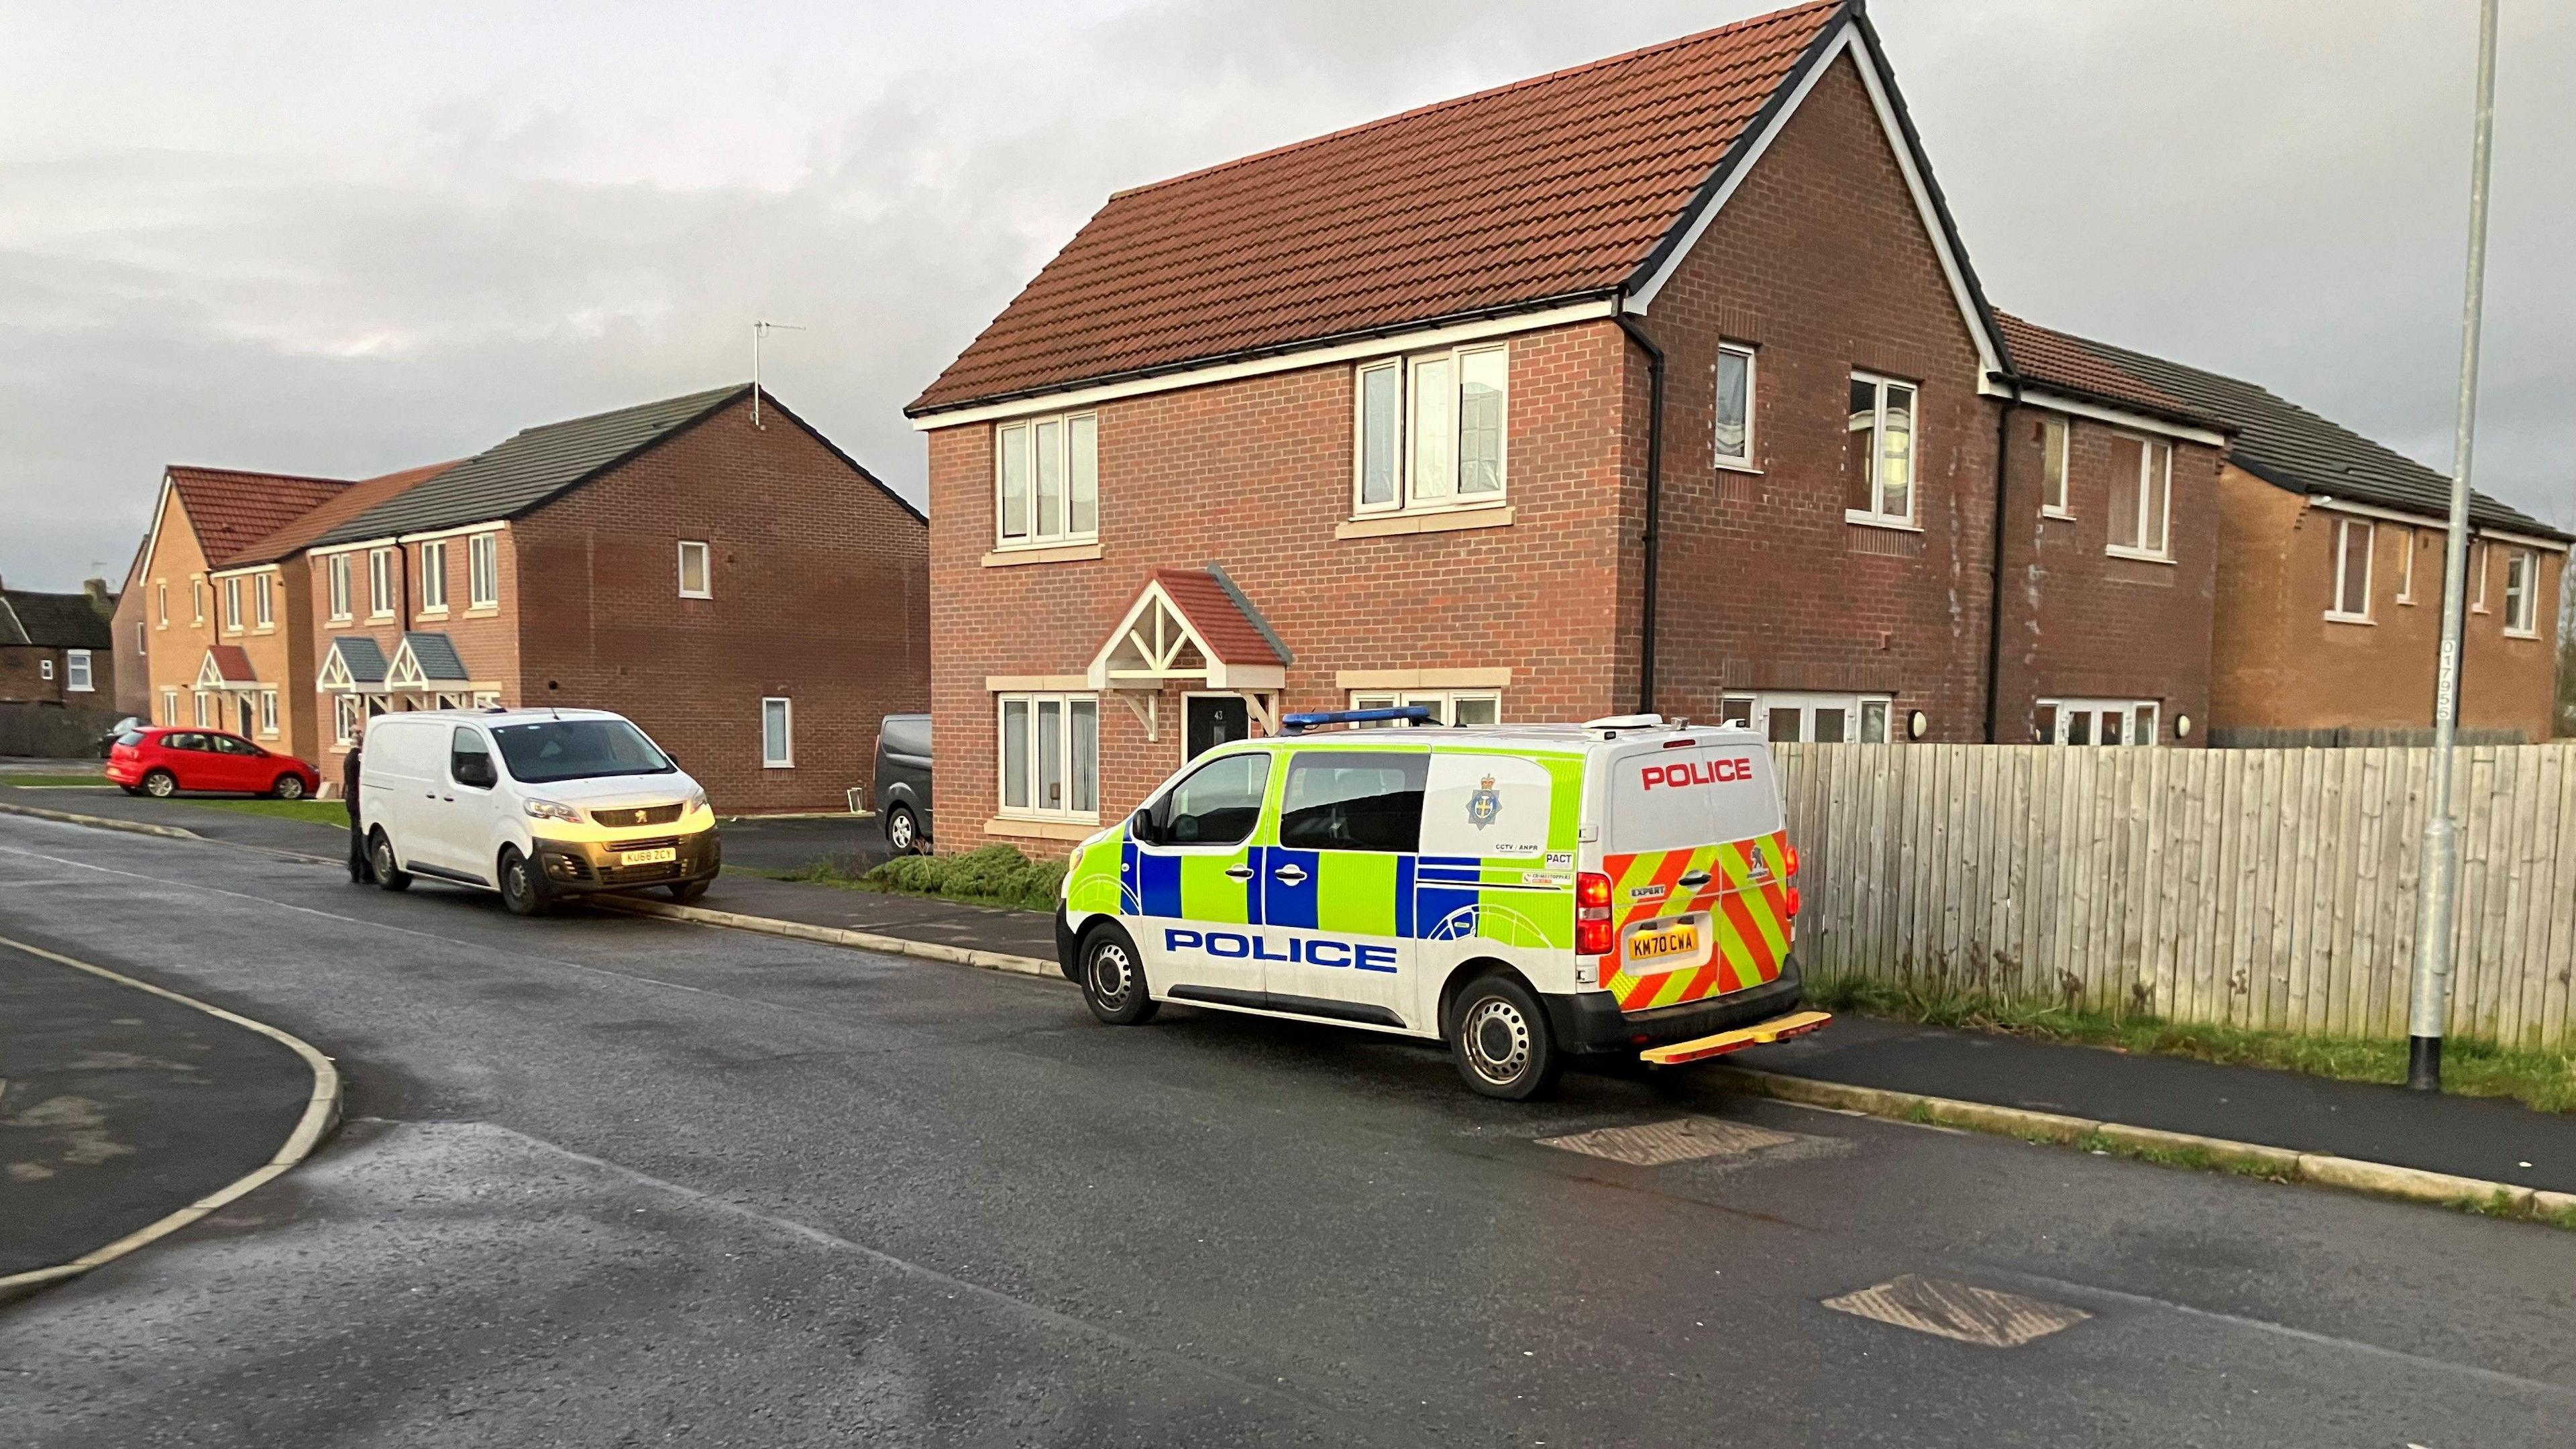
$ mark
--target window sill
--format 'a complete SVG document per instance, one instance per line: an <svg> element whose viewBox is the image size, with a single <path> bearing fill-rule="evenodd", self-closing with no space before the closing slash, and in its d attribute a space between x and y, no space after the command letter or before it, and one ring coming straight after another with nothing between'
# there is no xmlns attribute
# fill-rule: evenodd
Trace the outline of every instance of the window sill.
<svg viewBox="0 0 2576 1449"><path fill-rule="evenodd" d="M984 554L980 561L982 567L990 568L1051 563L1096 560L1103 556L1101 544L1095 540L1088 542L1041 546L1000 546Z"/></svg>
<svg viewBox="0 0 2576 1449"><path fill-rule="evenodd" d="M2115 546L2105 546L2105 556L2135 561L2175 566L2177 561L2169 555Z"/></svg>
<svg viewBox="0 0 2576 1449"><path fill-rule="evenodd" d="M500 611L499 607L497 603L469 607L464 614L464 618L477 618L496 617Z"/></svg>
<svg viewBox="0 0 2576 1449"><path fill-rule="evenodd" d="M1920 525L1899 519L1846 509L1846 521L1849 525L1918 534L1926 532Z"/></svg>
<svg viewBox="0 0 2576 1449"><path fill-rule="evenodd" d="M326 627L333 629L344 629L353 627L354 621L347 617L334 617L326 620Z"/></svg>
<svg viewBox="0 0 2576 1449"><path fill-rule="evenodd" d="M2326 622L2339 624L2368 626L2376 623L2370 616L2345 614L2328 610L2323 616Z"/></svg>
<svg viewBox="0 0 2576 1449"><path fill-rule="evenodd" d="M1465 507L1366 515L1345 520L1334 527L1335 539L1399 536L1511 526L1517 517L1515 507L1505 504L1482 504Z"/></svg>
<svg viewBox="0 0 2576 1449"><path fill-rule="evenodd" d="M2508 639L2523 640L2535 640L2539 638L2537 629L2523 630L2506 628L2501 631L2501 637Z"/></svg>
<svg viewBox="0 0 2576 1449"><path fill-rule="evenodd" d="M424 607L416 612L415 618L425 620L445 620L449 615L449 610L446 605Z"/></svg>
<svg viewBox="0 0 2576 1449"><path fill-rule="evenodd" d="M2043 507L2038 514L2042 519L2057 521L2076 521L2077 516L2070 511Z"/></svg>
<svg viewBox="0 0 2576 1449"><path fill-rule="evenodd" d="M685 600L712 600L712 592L695 592L683 590L678 593L678 598Z"/></svg>
<svg viewBox="0 0 2576 1449"><path fill-rule="evenodd" d="M1101 828L1096 817L1088 821L1069 818L1051 818L1043 819L1002 815L987 820L983 827L985 835L1054 841L1081 841Z"/></svg>
<svg viewBox="0 0 2576 1449"><path fill-rule="evenodd" d="M794 768L793 762L782 762L764 761L762 768L766 770L789 770Z"/></svg>
<svg viewBox="0 0 2576 1449"><path fill-rule="evenodd" d="M1748 460L1735 460L1721 457L1714 460L1714 467L1720 471L1757 476L1761 476L1764 470Z"/></svg>

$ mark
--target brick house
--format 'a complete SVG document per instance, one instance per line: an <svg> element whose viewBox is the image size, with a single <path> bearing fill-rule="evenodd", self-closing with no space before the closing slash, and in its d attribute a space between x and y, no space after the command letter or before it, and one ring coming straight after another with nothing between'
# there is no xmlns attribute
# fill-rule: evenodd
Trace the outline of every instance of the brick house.
<svg viewBox="0 0 2576 1449"><path fill-rule="evenodd" d="M19 705L99 712L112 710L116 687L111 619L119 601L107 592L104 580L92 579L78 595L0 588L0 705Z"/></svg>
<svg viewBox="0 0 2576 1449"><path fill-rule="evenodd" d="M773 397L743 384L533 428L314 532L295 588L315 623L316 666L306 677L324 754L336 760L375 712L494 704L598 707L626 713L666 746L726 811L843 809L849 787L871 785L875 729L883 714L920 710L928 702L926 524L922 516Z"/></svg>
<svg viewBox="0 0 2576 1449"><path fill-rule="evenodd" d="M2177 548L2172 529L2206 519L2217 432L2203 418L2021 374L1956 233L1861 4L1804 6L1419 110L1116 195L907 411L927 436L932 499L933 689L946 850L1000 838L1046 849L1115 816L1206 743L1272 727L1281 711L1419 702L1449 721L1570 720L1638 709L1755 721L1780 740L2029 739L2042 709L2120 711L2121 735L2202 711L2207 679L2176 648L2121 660L2077 610L2126 589L2141 634L2208 635L2207 548ZM2008 423L2071 419L2080 487L2105 486L2116 434L2171 461L2176 514L2120 557L2081 547L2108 518L2039 522L2040 443L2001 472ZM2005 632L1993 609L1998 558L2015 570Z"/></svg>
<svg viewBox="0 0 2576 1449"><path fill-rule="evenodd" d="M2216 542L2215 619L2209 646L2209 720L2220 742L2274 745L2332 744L2429 729L2434 704L2450 479L2251 383L2123 348L2056 335L2053 355L2066 370L2088 370L2106 386L2169 399L2181 415L2202 418L2229 435L2215 475L2214 511L2193 522ZM2570 536L2481 493L2472 495L2460 723L2494 737L2551 738L2563 581ZM2040 348L2035 330L2012 334L2016 360L2029 373Z"/></svg>

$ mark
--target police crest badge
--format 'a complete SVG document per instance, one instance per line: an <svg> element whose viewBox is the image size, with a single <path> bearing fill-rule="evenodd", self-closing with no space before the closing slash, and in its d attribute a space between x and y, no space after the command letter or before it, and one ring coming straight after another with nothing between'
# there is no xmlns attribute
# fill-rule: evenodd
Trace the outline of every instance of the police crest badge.
<svg viewBox="0 0 2576 1449"><path fill-rule="evenodd" d="M1470 793L1467 809L1468 821L1480 830L1492 825L1500 815L1501 801L1494 776L1488 774L1483 777L1478 788Z"/></svg>

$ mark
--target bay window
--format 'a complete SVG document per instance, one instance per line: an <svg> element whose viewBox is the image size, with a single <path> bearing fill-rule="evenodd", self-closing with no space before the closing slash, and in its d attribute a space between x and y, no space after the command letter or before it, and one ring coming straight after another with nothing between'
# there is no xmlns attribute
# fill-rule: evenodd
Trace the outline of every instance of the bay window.
<svg viewBox="0 0 2576 1449"><path fill-rule="evenodd" d="M1852 523L1909 528L1915 527L1916 427L1918 392L1909 384L1855 372L1850 381L1846 450L1846 517Z"/></svg>
<svg viewBox="0 0 2576 1449"><path fill-rule="evenodd" d="M1085 694L1007 694L998 696L999 722L1000 806L1006 814L1096 820L1098 809L1098 697Z"/></svg>
<svg viewBox="0 0 2576 1449"><path fill-rule="evenodd" d="M1369 363L1356 370L1354 510L1361 514L1500 503L1505 492L1508 373L1508 347L1494 344Z"/></svg>
<svg viewBox="0 0 2576 1449"><path fill-rule="evenodd" d="M2169 528L2171 448L2167 443L2115 434L2111 441L2112 468L2109 495L2109 539L2107 553L2164 560L2169 558Z"/></svg>
<svg viewBox="0 0 2576 1449"><path fill-rule="evenodd" d="M1044 546L1096 541L1098 527L1097 414L1075 414L1012 422L996 426L997 539L1002 547Z"/></svg>

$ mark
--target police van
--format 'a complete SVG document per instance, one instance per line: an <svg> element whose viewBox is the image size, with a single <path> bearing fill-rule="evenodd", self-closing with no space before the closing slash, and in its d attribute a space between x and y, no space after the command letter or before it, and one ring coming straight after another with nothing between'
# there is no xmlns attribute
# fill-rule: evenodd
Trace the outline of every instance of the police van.
<svg viewBox="0 0 2576 1449"><path fill-rule="evenodd" d="M1418 708L1288 716L1282 736L1227 743L1192 760L1126 820L1085 840L1070 857L1057 916L1058 963L1104 1023L1146 1022L1164 1001L1444 1040L1470 1089L1517 1101L1549 1090L1570 1054L1628 1051L1667 1066L1817 1029L1829 1018L1805 1011L1792 943L1797 867L1766 742L1750 730L1631 715L1569 725L1416 729L1428 712Z"/></svg>

